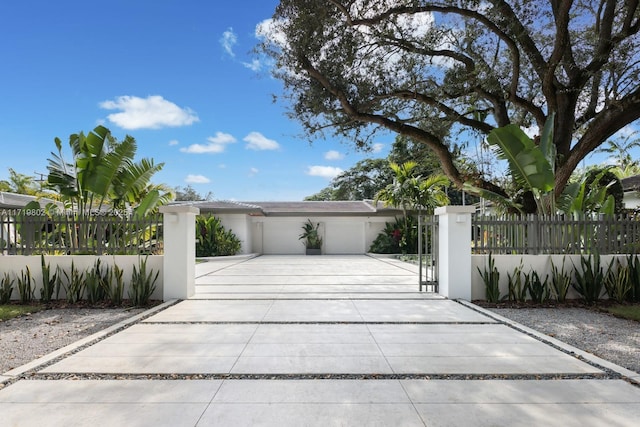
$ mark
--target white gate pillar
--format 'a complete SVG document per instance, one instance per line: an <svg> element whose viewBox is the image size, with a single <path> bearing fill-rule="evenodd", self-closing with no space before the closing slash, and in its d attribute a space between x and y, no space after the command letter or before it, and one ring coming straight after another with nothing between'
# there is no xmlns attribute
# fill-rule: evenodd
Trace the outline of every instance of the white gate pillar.
<svg viewBox="0 0 640 427"><path fill-rule="evenodd" d="M438 235L439 239L438 260L439 273L438 278L439 293L447 298L456 299L471 300L472 281L471 246L471 216L475 211L474 206L446 206L437 208L434 213L438 216Z"/></svg>
<svg viewBox="0 0 640 427"><path fill-rule="evenodd" d="M195 294L195 217L199 212L199 208L185 205L167 205L158 208L163 215L163 236L164 246L163 269L163 300L182 299L187 299Z"/></svg>

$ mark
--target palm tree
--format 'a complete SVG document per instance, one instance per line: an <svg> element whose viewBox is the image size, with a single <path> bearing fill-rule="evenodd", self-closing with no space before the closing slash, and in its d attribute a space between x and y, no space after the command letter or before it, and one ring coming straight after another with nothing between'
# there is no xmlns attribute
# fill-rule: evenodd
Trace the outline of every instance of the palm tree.
<svg viewBox="0 0 640 427"><path fill-rule="evenodd" d="M631 151L634 148L640 147L640 138L630 139L638 134L634 132L623 138L613 139L607 140L607 146L594 151L597 152L612 154L616 161L616 165L621 171L638 166L638 161L632 158Z"/></svg>
<svg viewBox="0 0 640 427"><path fill-rule="evenodd" d="M449 184L449 180L444 175L438 174L431 175L425 178L420 175L414 175L414 171L418 164L413 161L408 161L401 164L389 163L394 175L393 181L377 193L375 199L377 201L381 201L387 206L401 207L405 216L408 209L417 210L425 210L431 213L435 207L447 204L449 200L444 190Z"/></svg>
<svg viewBox="0 0 640 427"><path fill-rule="evenodd" d="M402 209L404 222L405 233L409 236L409 220L407 211L412 210L432 212L436 207L445 205L449 203L449 199L444 189L449 185L449 180L443 175L437 174L429 176L426 179L419 175L414 175L414 171L418 164L413 161L408 161L401 164L391 162L390 166L394 174L393 181L375 195L375 202L381 201L387 206L398 207Z"/></svg>

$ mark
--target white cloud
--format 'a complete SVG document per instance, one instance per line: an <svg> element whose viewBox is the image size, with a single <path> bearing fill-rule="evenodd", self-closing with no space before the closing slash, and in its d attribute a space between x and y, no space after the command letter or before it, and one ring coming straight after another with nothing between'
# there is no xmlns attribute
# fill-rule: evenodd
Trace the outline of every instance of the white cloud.
<svg viewBox="0 0 640 427"><path fill-rule="evenodd" d="M248 143L246 147L248 149L259 151L270 150L276 150L280 148L280 145L276 141L267 138L259 132L250 132L243 140Z"/></svg>
<svg viewBox="0 0 640 427"><path fill-rule="evenodd" d="M376 143L372 145L372 152L375 153L380 153L384 148L384 144L380 143Z"/></svg>
<svg viewBox="0 0 640 427"><path fill-rule="evenodd" d="M254 59L249 63L245 62L241 63L247 68L250 69L255 72L261 71L262 67L262 62L258 59Z"/></svg>
<svg viewBox="0 0 640 427"><path fill-rule="evenodd" d="M161 96L156 95L143 98L132 96L120 96L114 100L104 101L99 104L100 108L110 110L122 110L118 113L109 114L107 118L110 122L124 129L130 130L141 129L159 129L165 127L172 127L187 126L199 121L197 114L189 108L182 108L171 102L166 100Z"/></svg>
<svg viewBox="0 0 640 427"><path fill-rule="evenodd" d="M168 146L172 146L179 145L179 141L174 139L175 140L170 140L168 144L170 145Z"/></svg>
<svg viewBox="0 0 640 427"><path fill-rule="evenodd" d="M260 170L254 167L253 166L250 170L249 175L247 176L251 177L256 176L254 175L258 174L259 171Z"/></svg>
<svg viewBox="0 0 640 427"><path fill-rule="evenodd" d="M216 132L216 135L212 137L208 137L207 139L210 143L217 144L225 145L226 144L235 143L236 141L235 137L234 137L230 134L225 133L221 132Z"/></svg>
<svg viewBox="0 0 640 427"><path fill-rule="evenodd" d="M210 179L202 175L198 175L190 174L185 178L185 182L191 184L202 184L211 183Z"/></svg>
<svg viewBox="0 0 640 427"><path fill-rule="evenodd" d="M321 166L318 165L314 166L309 166L307 170L307 175L313 176L317 176L329 179L333 179L334 178L343 172L343 170L337 167L327 166Z"/></svg>
<svg viewBox="0 0 640 427"><path fill-rule="evenodd" d="M327 152L324 155L325 160L340 160L344 158L344 154L341 153L335 150L331 150Z"/></svg>
<svg viewBox="0 0 640 427"><path fill-rule="evenodd" d="M215 154L224 152L228 144L235 143L236 139L232 135L225 133L221 132L217 132L215 136L207 138L208 144L193 144L188 147L180 149L181 152L196 154L211 153Z"/></svg>
<svg viewBox="0 0 640 427"><path fill-rule="evenodd" d="M272 41L280 46L284 46L288 45L286 36L282 30L278 26L276 22L272 18L268 18L261 22L256 25L255 34L256 39L266 39Z"/></svg>
<svg viewBox="0 0 640 427"><path fill-rule="evenodd" d="M230 28L224 32L221 39L220 38L220 43L223 48L230 56L235 57L235 53L233 52L233 48L237 42L237 37L232 28Z"/></svg>

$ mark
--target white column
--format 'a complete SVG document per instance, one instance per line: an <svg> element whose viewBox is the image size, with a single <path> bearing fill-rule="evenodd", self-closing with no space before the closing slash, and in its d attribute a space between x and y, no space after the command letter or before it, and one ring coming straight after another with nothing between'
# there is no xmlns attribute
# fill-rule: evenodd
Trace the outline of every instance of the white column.
<svg viewBox="0 0 640 427"><path fill-rule="evenodd" d="M163 261L163 300L182 299L187 299L195 294L195 217L199 212L199 208L185 205L169 205L158 208L163 215L164 256Z"/></svg>
<svg viewBox="0 0 640 427"><path fill-rule="evenodd" d="M472 206L447 206L436 208L434 213L439 217L439 239L438 262L439 270L438 279L439 293L447 298L456 299L471 300L472 281L471 270L471 215L476 209Z"/></svg>

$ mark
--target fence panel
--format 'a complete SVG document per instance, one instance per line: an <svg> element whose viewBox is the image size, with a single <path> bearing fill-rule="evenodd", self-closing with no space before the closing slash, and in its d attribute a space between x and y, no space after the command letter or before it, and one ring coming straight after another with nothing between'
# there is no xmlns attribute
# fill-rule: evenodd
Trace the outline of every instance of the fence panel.
<svg viewBox="0 0 640 427"><path fill-rule="evenodd" d="M100 211L85 215L74 213L47 214L43 211L31 212L16 210L0 210L0 253L7 255L56 254L130 255L135 254L158 254L162 252L162 215L158 214L140 218L122 212L115 214L108 211Z"/></svg>
<svg viewBox="0 0 640 427"><path fill-rule="evenodd" d="M514 216L474 216L471 240L473 254L584 254L588 253L611 254L632 254L640 252L640 221L637 217L626 215L609 217L597 216L577 218L562 215L554 216L538 216L534 215Z"/></svg>

